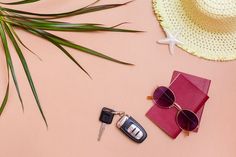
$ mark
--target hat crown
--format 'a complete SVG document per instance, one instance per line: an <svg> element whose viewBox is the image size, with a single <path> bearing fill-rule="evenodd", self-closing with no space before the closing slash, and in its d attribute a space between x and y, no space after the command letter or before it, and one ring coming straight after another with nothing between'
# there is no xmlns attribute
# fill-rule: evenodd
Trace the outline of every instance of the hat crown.
<svg viewBox="0 0 236 157"><path fill-rule="evenodd" d="M204 29L213 32L229 32L236 31L236 0L181 0L182 5L184 10L187 15L195 24Z"/></svg>
<svg viewBox="0 0 236 157"><path fill-rule="evenodd" d="M207 15L212 17L215 18L236 17L236 0L193 0L193 1L198 8L199 9Z"/></svg>

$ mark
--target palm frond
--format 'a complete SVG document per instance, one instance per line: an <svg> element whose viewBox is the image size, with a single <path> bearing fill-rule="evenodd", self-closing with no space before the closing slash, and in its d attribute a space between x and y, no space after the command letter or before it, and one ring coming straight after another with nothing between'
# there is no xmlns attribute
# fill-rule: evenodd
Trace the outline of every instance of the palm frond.
<svg viewBox="0 0 236 157"><path fill-rule="evenodd" d="M4 2L0 2L1 4L10 5L14 5L23 4L36 2L41 0L20 0L22 1L8 2L10 3Z"/></svg>
<svg viewBox="0 0 236 157"><path fill-rule="evenodd" d="M0 10L9 12L10 13L16 13L22 15L28 15L24 17L28 18L26 17L29 15L30 15L38 17L43 17L43 19L51 18L54 19L62 18L67 17L79 15L89 13L105 10L114 8L126 5L129 3L133 2L131 1L128 2L119 4L113 4L99 5L95 6L91 5L86 6L72 11L60 13L44 14L40 13L36 13L24 11L8 8L4 7L0 7Z"/></svg>
<svg viewBox="0 0 236 157"><path fill-rule="evenodd" d="M25 30L36 35L46 36L50 39L54 41L54 42L64 46L78 50L89 54L92 55L108 60L118 63L128 65L133 65L133 64L122 61L116 59L103 54L99 52L88 48L74 43L70 41L55 35L51 33L47 32L43 30L35 29L28 29L30 28L26 29Z"/></svg>
<svg viewBox="0 0 236 157"><path fill-rule="evenodd" d="M24 107L22 99L20 92L19 86L18 83L15 72L14 67L12 61L12 60L8 46L8 44L5 33L4 28L4 24L5 23L1 22L0 27L0 32L3 45L5 53L6 60L7 66L10 69L13 79L18 95L19 98L22 106L23 111L24 109Z"/></svg>
<svg viewBox="0 0 236 157"><path fill-rule="evenodd" d="M8 100L9 94L9 67L7 63L7 88L6 87L5 95L0 107L0 117L2 115L3 111L4 110ZM0 27L0 32L2 32L1 29ZM1 38L2 40L2 35ZM7 60L5 61L7 62Z"/></svg>
<svg viewBox="0 0 236 157"><path fill-rule="evenodd" d="M34 83L32 79L32 77L29 70L27 63L23 54L15 38L9 28L11 26L7 24L4 25L7 33L14 46L19 58L21 62L26 75L30 86L32 91L37 104L40 112L42 116L47 127L48 127L47 121L42 109L38 96L37 92L36 91Z"/></svg>
<svg viewBox="0 0 236 157"><path fill-rule="evenodd" d="M52 31L79 32L96 32L100 31L115 32L124 32L135 33L140 31L129 29L125 29L119 28L123 23L113 26L108 27L101 24L93 23L72 23L60 21L56 21L56 19L100 11L114 8L118 7L123 6L131 2L131 1L125 3L115 4L95 5L99 0L86 6L72 11L61 13L48 13L44 14L13 9L6 7L0 6L0 32L2 43L4 50L5 54L8 73L8 80L7 87L3 101L0 108L0 116L3 111L6 105L8 99L9 91L9 74L10 72L12 77L15 85L18 96L22 105L22 109L24 109L23 103L17 79L15 72L14 65L12 60L10 51L8 47L8 41L6 36L8 36L19 58L23 68L32 92L37 105L43 119L48 128L48 124L41 105L27 62L24 56L19 44L28 50L32 53L37 56L34 52L29 49L26 44L23 43L21 39L17 34L15 28L21 29L32 34L37 36L49 42L55 46L63 53L87 75L91 78L90 74L82 67L79 63L65 48L70 48L95 56L107 60L121 64L128 65L133 65L133 64L119 60L84 46L80 45L56 35L53 34ZM13 5L31 3L36 2L41 0L18 0L20 1L6 3L1 1L0 4Z"/></svg>
<svg viewBox="0 0 236 157"><path fill-rule="evenodd" d="M8 100L9 94L9 73L8 74L8 79L7 86L4 98L1 105L0 110L0 117L2 114L3 110L4 110ZM9 71L9 70L8 68L8 73Z"/></svg>
<svg viewBox="0 0 236 157"><path fill-rule="evenodd" d="M35 56L40 60L42 61L42 59L34 52L25 45L22 41L18 35L12 27L9 27L10 31L13 33L17 40L21 45Z"/></svg>
<svg viewBox="0 0 236 157"><path fill-rule="evenodd" d="M27 30L30 32L34 34L47 40L57 47L70 59L84 72L92 79L92 78L88 72L76 61L77 60L73 58L75 57L71 56L71 55L66 49L56 42L50 38L46 35L42 33L40 33L36 30Z"/></svg>

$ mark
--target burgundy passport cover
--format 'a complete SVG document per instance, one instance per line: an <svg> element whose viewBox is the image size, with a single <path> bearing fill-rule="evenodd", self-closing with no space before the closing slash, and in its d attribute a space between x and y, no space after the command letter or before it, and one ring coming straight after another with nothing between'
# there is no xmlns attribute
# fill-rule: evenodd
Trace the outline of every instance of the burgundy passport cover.
<svg viewBox="0 0 236 157"><path fill-rule="evenodd" d="M192 75L177 71L174 71L172 77L171 82L180 74L182 74L191 82L202 91L207 94L208 94L209 89L211 81L212 80L210 80L196 76ZM196 113L199 119L199 124L201 120L201 119L205 104L199 109L200 110ZM193 131L196 132L198 131L198 128L197 128Z"/></svg>
<svg viewBox="0 0 236 157"><path fill-rule="evenodd" d="M207 101L208 97L206 93L207 93L209 88L210 82L209 80L197 77L192 75L186 74L176 71L174 71L172 79L173 81L169 87L170 88L172 89L175 94L176 98L176 102L184 109L188 109L194 111L200 117L201 117L203 109L204 103ZM177 112L178 112L176 108L166 109L159 108L157 105L153 105L153 106L146 114L147 117L154 123L158 126L172 138L176 138L179 134L181 130L176 123L175 119L176 117Z"/></svg>

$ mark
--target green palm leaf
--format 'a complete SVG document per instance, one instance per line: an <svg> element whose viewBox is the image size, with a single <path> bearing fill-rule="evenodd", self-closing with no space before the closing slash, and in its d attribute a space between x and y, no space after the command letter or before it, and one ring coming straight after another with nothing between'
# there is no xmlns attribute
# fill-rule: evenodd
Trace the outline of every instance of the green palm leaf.
<svg viewBox="0 0 236 157"><path fill-rule="evenodd" d="M9 27L10 30L14 35L20 44L26 49L34 55L40 60L42 61L42 59L35 53L25 45L15 31L12 27Z"/></svg>
<svg viewBox="0 0 236 157"><path fill-rule="evenodd" d="M36 91L35 86L32 79L27 63L21 50L17 42L9 28L11 26L6 24L5 23L5 28L8 35L14 46L20 60L24 69L26 75L32 91L37 104L40 112L42 116L47 127L48 127L47 121L42 109L38 96L37 92Z"/></svg>
<svg viewBox="0 0 236 157"><path fill-rule="evenodd" d="M75 43L59 36L53 34L52 31L80 32L96 32L100 31L115 32L124 32L135 33L141 31L127 29L117 28L125 23L123 23L113 26L108 27L101 24L91 23L72 23L60 21L56 21L55 19L74 16L89 13L110 9L118 7L123 6L131 2L131 1L125 3L117 4L95 5L99 0L98 0L93 3L81 8L72 11L61 13L47 13L43 14L24 11L9 8L0 6L0 33L5 54L8 73L8 80L5 95L0 108L0 115L1 115L6 105L8 99L9 91L9 73L10 71L16 88L16 90L19 98L23 109L24 109L23 103L17 79L15 72L14 65L12 60L10 51L8 47L8 41L6 35L6 33L12 43L20 60L32 92L37 105L43 119L48 128L48 124L40 103L38 95L26 60L20 47L21 45L39 58L35 53L28 48L26 44L23 43L20 37L16 34L15 28L21 29L32 34L44 39L51 43L55 46L63 53L87 75L91 78L90 74L82 67L79 63L65 48L71 48L94 56L114 62L121 64L128 65L133 65L133 64L116 59L98 51L89 48ZM21 4L32 3L41 0L19 0L15 2L4 3L6 2L0 2L0 4L14 5Z"/></svg>
<svg viewBox="0 0 236 157"><path fill-rule="evenodd" d="M91 78L92 78L88 72L74 59L68 51L59 44L44 34L42 33L40 33L36 30L31 30L31 33L36 34L36 35L41 37L49 41L57 47L68 57L83 71Z"/></svg>
<svg viewBox="0 0 236 157"><path fill-rule="evenodd" d="M4 98L1 105L0 110L0 115L2 115L2 113L7 103L9 94L9 64L7 64L7 86ZM5 36L4 32L0 24L0 33L3 46L4 48L6 45L6 38L4 38ZM6 64L8 62L7 59L6 54L5 56L6 60Z"/></svg>
<svg viewBox="0 0 236 157"><path fill-rule="evenodd" d="M1 116L4 109L7 103L9 94L9 76L8 74L8 79L7 86L4 98L1 105L0 110L0 116ZM9 69L8 70L9 72Z"/></svg>
<svg viewBox="0 0 236 157"><path fill-rule="evenodd" d="M79 32L89 32L102 31L121 32L133 32L131 33L137 32L141 32L136 30L122 29L116 27L121 25L122 24L115 25L117 26L107 27L103 26L100 24L82 23L70 23L54 21L45 20L37 19L29 19L22 17L17 17L13 20L6 21L20 27L23 26L44 30L57 31Z"/></svg>
<svg viewBox="0 0 236 157"><path fill-rule="evenodd" d="M7 65L10 69L13 79L18 95L19 98L22 106L23 111L24 109L24 107L22 99L20 92L19 86L17 80L13 64L12 63L11 55L10 54L7 41L3 26L4 24L2 21L0 27L0 32L3 45L5 53Z"/></svg>
<svg viewBox="0 0 236 157"><path fill-rule="evenodd" d="M96 51L80 45L72 43L71 41L61 38L55 35L45 31L36 29L28 29L30 28L26 29L26 31L28 31L36 35L46 36L50 39L54 41L56 43L60 45L61 45L75 49L89 54L92 55L108 60L118 63L128 65L133 65L133 64L121 61L114 58L108 56Z"/></svg>
<svg viewBox="0 0 236 157"><path fill-rule="evenodd" d="M36 2L41 0L22 0L20 1L12 2L8 3L4 2L0 2L1 4L12 5L23 4Z"/></svg>
<svg viewBox="0 0 236 157"><path fill-rule="evenodd" d="M7 103L9 94L9 67L7 63L7 86L4 98L1 105L0 110L0 116L1 116L4 109Z"/></svg>
<svg viewBox="0 0 236 157"><path fill-rule="evenodd" d="M7 8L0 7L0 10L9 12L10 13L17 13L23 15L21 14L36 16L43 17L43 19L48 18L62 18L72 16L84 14L93 12L97 12L98 11L110 9L118 7L123 6L133 1L129 1L129 2L118 4L99 5L97 6L89 5L85 7L75 10L67 12L61 13L47 14L43 14L30 12L18 10ZM93 2L92 4L94 4Z"/></svg>

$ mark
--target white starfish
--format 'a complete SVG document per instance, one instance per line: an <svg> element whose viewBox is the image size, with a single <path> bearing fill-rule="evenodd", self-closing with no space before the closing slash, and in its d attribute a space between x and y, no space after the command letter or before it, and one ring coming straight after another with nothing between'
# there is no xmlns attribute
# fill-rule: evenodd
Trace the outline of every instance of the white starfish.
<svg viewBox="0 0 236 157"><path fill-rule="evenodd" d="M179 32L178 32L174 34L169 33L171 32L165 31L167 37L164 39L159 40L158 43L163 44L169 45L169 50L171 55L175 54L174 53L174 46L178 44L183 44L182 42L175 38L178 36Z"/></svg>

